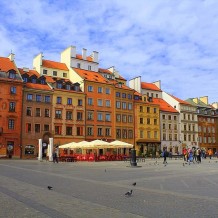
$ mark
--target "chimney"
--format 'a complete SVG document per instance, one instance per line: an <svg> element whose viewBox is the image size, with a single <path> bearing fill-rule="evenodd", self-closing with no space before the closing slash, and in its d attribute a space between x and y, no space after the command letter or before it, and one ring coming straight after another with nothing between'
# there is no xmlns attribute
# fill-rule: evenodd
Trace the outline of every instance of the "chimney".
<svg viewBox="0 0 218 218"><path fill-rule="evenodd" d="M8 57L11 61L14 61L15 57L15 54L11 53L10 54Z"/></svg>
<svg viewBox="0 0 218 218"><path fill-rule="evenodd" d="M98 52L97 51L93 51L93 56L92 54L93 62L97 62L98 64Z"/></svg>
<svg viewBox="0 0 218 218"><path fill-rule="evenodd" d="M155 84L160 90L161 88L161 80L157 81L152 83Z"/></svg>
<svg viewBox="0 0 218 218"><path fill-rule="evenodd" d="M208 105L208 96L202 96L204 97L200 97L200 99L204 104Z"/></svg>
<svg viewBox="0 0 218 218"><path fill-rule="evenodd" d="M83 48L82 51L82 59L85 60L87 59L87 53L86 55L87 49Z"/></svg>
<svg viewBox="0 0 218 218"><path fill-rule="evenodd" d="M76 57L76 47L75 46L71 46L70 49L70 53L71 57L77 58Z"/></svg>

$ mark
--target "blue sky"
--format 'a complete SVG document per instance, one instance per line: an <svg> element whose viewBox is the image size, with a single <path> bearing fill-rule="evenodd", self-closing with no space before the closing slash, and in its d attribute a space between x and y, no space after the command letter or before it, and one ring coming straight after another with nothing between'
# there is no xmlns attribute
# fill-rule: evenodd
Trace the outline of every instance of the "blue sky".
<svg viewBox="0 0 218 218"><path fill-rule="evenodd" d="M71 45L76 45L77 53L81 53L82 48L86 48L90 54L94 51L99 51L100 67L107 68L114 66L122 76L128 80L134 77L141 76L143 82L153 82L161 79L161 89L182 99L192 97L209 96L209 103L218 102L218 0L139 0L135 1L129 0L65 0L60 1L51 0L47 1L39 0L13 0L9 1L1 0L0 5L1 10L0 17L0 56L8 56L12 49L15 54L18 67L32 67L33 57L43 51L44 58L49 60L60 61L60 52Z"/></svg>

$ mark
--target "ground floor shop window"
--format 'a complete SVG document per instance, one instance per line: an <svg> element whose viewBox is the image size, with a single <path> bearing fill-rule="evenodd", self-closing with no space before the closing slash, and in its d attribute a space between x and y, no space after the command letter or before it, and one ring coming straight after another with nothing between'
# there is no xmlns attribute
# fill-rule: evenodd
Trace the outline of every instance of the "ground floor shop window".
<svg viewBox="0 0 218 218"><path fill-rule="evenodd" d="M34 155L34 152L35 146L31 145L27 145L26 147L25 145L25 155Z"/></svg>

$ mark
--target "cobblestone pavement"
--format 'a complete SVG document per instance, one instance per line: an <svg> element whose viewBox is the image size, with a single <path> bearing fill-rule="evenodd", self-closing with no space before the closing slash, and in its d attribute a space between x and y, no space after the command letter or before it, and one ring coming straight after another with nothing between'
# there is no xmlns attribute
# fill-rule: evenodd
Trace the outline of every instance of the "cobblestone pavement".
<svg viewBox="0 0 218 218"><path fill-rule="evenodd" d="M151 159L138 163L141 167L135 168L129 167L129 162L90 162L62 163L42 162L35 160L6 160L0 159L0 216L5 218L10 217L20 218L29 217L56 217L60 218L71 217L126 217L140 217L177 218L200 217L214 218L218 217L218 159L203 160L201 164L187 164L180 160L168 160L168 164L164 165L161 159ZM133 191L132 196L126 198L125 193L132 189ZM53 190L49 191L46 187L49 185L53 186ZM136 182L136 186L132 186L132 182Z"/></svg>

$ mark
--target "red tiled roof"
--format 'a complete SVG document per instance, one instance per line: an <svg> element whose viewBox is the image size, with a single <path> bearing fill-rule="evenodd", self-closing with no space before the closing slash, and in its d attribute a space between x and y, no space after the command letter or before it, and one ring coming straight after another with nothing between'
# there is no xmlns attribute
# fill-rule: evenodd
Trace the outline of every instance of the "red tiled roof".
<svg viewBox="0 0 218 218"><path fill-rule="evenodd" d="M107 69L100 68L98 69L100 73L104 73L111 74L113 73Z"/></svg>
<svg viewBox="0 0 218 218"><path fill-rule="evenodd" d="M15 65L13 61L12 62L9 58L1 57L0 58L0 71L7 72L12 69L16 71L17 70Z"/></svg>
<svg viewBox="0 0 218 218"><path fill-rule="evenodd" d="M152 90L156 91L160 91L162 90L158 88L155 84L151 83L141 82L141 88L144 89Z"/></svg>
<svg viewBox="0 0 218 218"><path fill-rule="evenodd" d="M63 70L67 71L69 70L65 63L63 63L47 60L42 60L42 66L48 68Z"/></svg>
<svg viewBox="0 0 218 218"><path fill-rule="evenodd" d="M24 71L23 68L18 68L19 71L21 75L25 74L26 72L29 76L36 75L38 77L41 75L35 70Z"/></svg>
<svg viewBox="0 0 218 218"><path fill-rule="evenodd" d="M158 104L160 106L160 110L163 111L175 113L178 113L178 111L173 107L165 101L163 99L159 98L153 98L153 103Z"/></svg>
<svg viewBox="0 0 218 218"><path fill-rule="evenodd" d="M86 61L88 61L92 62L93 60L94 59L90 56L87 56ZM82 57L82 55L78 54L76 54L76 58L79 59L84 60Z"/></svg>
<svg viewBox="0 0 218 218"><path fill-rule="evenodd" d="M99 73L97 72L84 70L79 68L72 68L76 73L84 79L90 81L104 83L111 83L108 80Z"/></svg>
<svg viewBox="0 0 218 218"><path fill-rule="evenodd" d="M178 98L174 96L169 94L169 95L179 102L179 103L188 105L192 105L191 104L185 101Z"/></svg>
<svg viewBox="0 0 218 218"><path fill-rule="evenodd" d="M46 84L41 84L31 83L27 83L24 85L28 88L36 89L45 90L51 90L51 88Z"/></svg>

